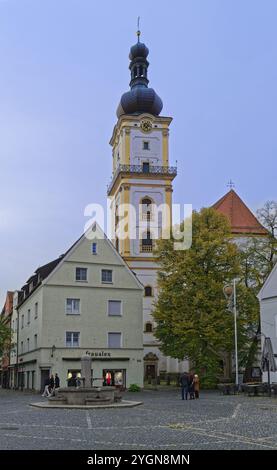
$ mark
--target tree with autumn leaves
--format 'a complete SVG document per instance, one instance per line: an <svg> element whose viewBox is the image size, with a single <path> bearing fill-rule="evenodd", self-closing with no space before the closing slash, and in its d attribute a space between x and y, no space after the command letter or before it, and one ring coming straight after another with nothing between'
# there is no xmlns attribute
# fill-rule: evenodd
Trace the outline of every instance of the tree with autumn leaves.
<svg viewBox="0 0 277 470"><path fill-rule="evenodd" d="M160 342L162 351L167 355L181 359L187 358L193 366L194 370L200 374L207 385L214 385L222 371L222 364L234 349L234 329L233 316L228 310L223 291L224 285L232 282L235 277L238 281L237 286L237 300L239 312L238 319L238 345L241 365L246 365L251 345L259 327L259 306L253 285L248 285L245 281L245 256L233 240L229 223L226 217L211 208L206 208L192 214L192 245L190 249L182 251L174 250L174 240L158 240L156 254L161 268L159 272L158 282L159 286L159 296L155 306L154 317L156 324L155 335Z"/></svg>

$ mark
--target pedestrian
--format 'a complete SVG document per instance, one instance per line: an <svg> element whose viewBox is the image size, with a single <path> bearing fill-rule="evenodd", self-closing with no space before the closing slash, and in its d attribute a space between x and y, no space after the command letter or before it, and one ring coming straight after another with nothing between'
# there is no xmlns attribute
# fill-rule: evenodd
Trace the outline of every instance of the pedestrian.
<svg viewBox="0 0 277 470"><path fill-rule="evenodd" d="M199 377L197 374L194 374L193 382L194 384L194 388L195 398L198 399L199 397L199 392L200 388Z"/></svg>
<svg viewBox="0 0 277 470"><path fill-rule="evenodd" d="M60 387L60 379L57 373L55 374L54 383L54 388L53 395L55 394L56 390L58 390Z"/></svg>
<svg viewBox="0 0 277 470"><path fill-rule="evenodd" d="M50 377L50 381L49 388L50 395L53 395L55 384L54 376L53 373Z"/></svg>
<svg viewBox="0 0 277 470"><path fill-rule="evenodd" d="M48 377L45 381L44 387L44 391L42 395L44 397L49 397L50 395L50 389L49 391L50 383L50 377Z"/></svg>
<svg viewBox="0 0 277 470"><path fill-rule="evenodd" d="M189 391L190 399L194 399L195 397L194 391L194 387L193 374L189 374Z"/></svg>
<svg viewBox="0 0 277 470"><path fill-rule="evenodd" d="M188 373L184 372L181 376L180 378L181 392L182 400L184 400L184 398L188 399L189 385L189 378Z"/></svg>

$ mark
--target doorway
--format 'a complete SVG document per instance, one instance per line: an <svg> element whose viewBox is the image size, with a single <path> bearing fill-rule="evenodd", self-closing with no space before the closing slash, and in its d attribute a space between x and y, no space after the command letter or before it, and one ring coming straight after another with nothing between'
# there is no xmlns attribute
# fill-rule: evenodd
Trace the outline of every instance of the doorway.
<svg viewBox="0 0 277 470"><path fill-rule="evenodd" d="M48 378L50 377L50 367L49 369L45 369L41 370L41 392L43 392L45 387L45 383Z"/></svg>

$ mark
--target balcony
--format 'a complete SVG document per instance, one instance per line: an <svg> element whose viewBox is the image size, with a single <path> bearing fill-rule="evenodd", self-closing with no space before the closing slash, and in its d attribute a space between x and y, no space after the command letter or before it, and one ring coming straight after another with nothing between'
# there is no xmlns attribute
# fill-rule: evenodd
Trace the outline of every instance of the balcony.
<svg viewBox="0 0 277 470"><path fill-rule="evenodd" d="M153 251L153 246L152 244L146 245L141 244L140 247L140 252L143 253L152 253Z"/></svg>
<svg viewBox="0 0 277 470"><path fill-rule="evenodd" d="M162 166L140 165L119 165L116 170L113 177L111 183L108 185L107 192L109 196L119 175L123 175L130 176L128 175L147 176L149 175L154 176L164 176L168 177L172 180L177 174L177 167L169 166Z"/></svg>

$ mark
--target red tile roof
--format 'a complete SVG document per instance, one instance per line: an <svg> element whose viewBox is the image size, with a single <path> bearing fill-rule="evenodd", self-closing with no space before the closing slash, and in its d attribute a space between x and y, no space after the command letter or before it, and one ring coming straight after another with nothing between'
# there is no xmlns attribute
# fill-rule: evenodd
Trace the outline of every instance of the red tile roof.
<svg viewBox="0 0 277 470"><path fill-rule="evenodd" d="M212 206L214 209L228 217L231 225L231 230L233 234L239 234L243 235L247 234L258 235L266 235L268 232L257 219L233 189L232 189L227 193Z"/></svg>

